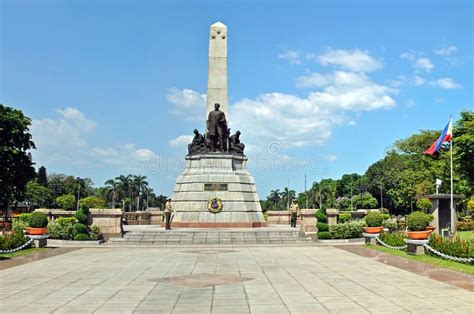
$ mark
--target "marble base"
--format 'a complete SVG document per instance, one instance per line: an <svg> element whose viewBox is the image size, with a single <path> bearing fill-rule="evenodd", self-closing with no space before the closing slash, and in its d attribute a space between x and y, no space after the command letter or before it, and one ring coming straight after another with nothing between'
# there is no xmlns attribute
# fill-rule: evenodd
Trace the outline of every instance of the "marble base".
<svg viewBox="0 0 474 314"><path fill-rule="evenodd" d="M178 177L172 196L172 206L175 211L172 223L174 227L230 228L240 227L245 228L267 226L263 217L254 179L247 170L247 157L227 154L203 154L203 155L186 156L185 168L182 175ZM216 214L210 212L207 208L208 199L215 197L221 198L223 206L222 211ZM213 184L222 188L213 189L205 188L206 184Z"/></svg>

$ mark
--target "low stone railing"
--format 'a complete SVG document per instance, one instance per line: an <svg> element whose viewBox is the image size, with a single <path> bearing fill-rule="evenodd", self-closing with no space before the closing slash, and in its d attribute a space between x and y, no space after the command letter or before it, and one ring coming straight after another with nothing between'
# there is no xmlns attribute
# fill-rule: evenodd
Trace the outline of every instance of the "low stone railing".
<svg viewBox="0 0 474 314"><path fill-rule="evenodd" d="M162 211L139 211L135 212L124 212L124 219L126 224L131 225L161 225L162 223Z"/></svg>
<svg viewBox="0 0 474 314"><path fill-rule="evenodd" d="M89 209L90 213L88 217L89 219L88 224L90 225L94 224L98 225L103 236L106 240L111 237L118 237L122 236L123 232L122 219L122 211L119 209ZM75 211L66 211L58 209L49 209L42 208L34 210L45 213L52 222L59 217L71 217L75 215Z"/></svg>

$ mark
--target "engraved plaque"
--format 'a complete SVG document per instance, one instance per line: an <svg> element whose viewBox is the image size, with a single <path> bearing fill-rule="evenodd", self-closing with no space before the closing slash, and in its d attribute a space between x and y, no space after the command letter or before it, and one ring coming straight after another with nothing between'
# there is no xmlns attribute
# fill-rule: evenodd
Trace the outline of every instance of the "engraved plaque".
<svg viewBox="0 0 474 314"><path fill-rule="evenodd" d="M204 186L204 191L227 191L228 189L228 184L222 183L205 183Z"/></svg>

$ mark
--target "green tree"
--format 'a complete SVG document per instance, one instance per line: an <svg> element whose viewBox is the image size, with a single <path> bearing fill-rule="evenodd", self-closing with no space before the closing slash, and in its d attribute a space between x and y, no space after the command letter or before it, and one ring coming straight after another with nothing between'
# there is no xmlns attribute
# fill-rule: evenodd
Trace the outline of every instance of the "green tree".
<svg viewBox="0 0 474 314"><path fill-rule="evenodd" d="M35 145L29 132L29 127L31 123L31 119L25 116L20 110L14 109L0 104L0 207L4 209L6 217L9 203L15 200L23 200L26 192L26 184L35 177L35 171L30 152L31 149L35 149Z"/></svg>
<svg viewBox="0 0 474 314"><path fill-rule="evenodd" d="M35 207L49 207L52 202L52 194L50 189L34 181L29 181L26 186L26 199L28 203Z"/></svg>
<svg viewBox="0 0 474 314"><path fill-rule="evenodd" d="M44 166L41 166L38 170L38 172L37 179L36 179L39 184L45 187L48 185L46 169Z"/></svg>
<svg viewBox="0 0 474 314"><path fill-rule="evenodd" d="M105 200L99 197L94 196L90 196L84 198L79 201L80 206L86 206L89 208L104 208L106 207Z"/></svg>
<svg viewBox="0 0 474 314"><path fill-rule="evenodd" d="M69 210L67 211L75 210L76 208L76 200L74 196L69 194L67 195L63 195L56 198L56 203L64 210Z"/></svg>
<svg viewBox="0 0 474 314"><path fill-rule="evenodd" d="M140 196L144 196L145 191L148 186L148 182L146 180L146 176L136 175L134 176L133 177L132 184L134 193L136 200L136 210L141 210L142 206L140 205L142 205L140 201Z"/></svg>
<svg viewBox="0 0 474 314"><path fill-rule="evenodd" d="M471 188L470 194L472 194L472 189L474 186L474 111L463 111L460 118L455 123L453 127L453 139L455 152L453 157L458 165L459 172L466 178Z"/></svg>

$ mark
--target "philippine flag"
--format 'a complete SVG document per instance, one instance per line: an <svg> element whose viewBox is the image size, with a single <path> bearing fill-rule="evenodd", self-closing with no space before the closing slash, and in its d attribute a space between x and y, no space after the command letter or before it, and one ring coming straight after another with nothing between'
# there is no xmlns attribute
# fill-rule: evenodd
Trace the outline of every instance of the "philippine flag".
<svg viewBox="0 0 474 314"><path fill-rule="evenodd" d="M441 135L440 136L424 153L425 154L433 155L441 146L444 143L452 140L452 118L450 118L450 120L448 124L444 129Z"/></svg>

